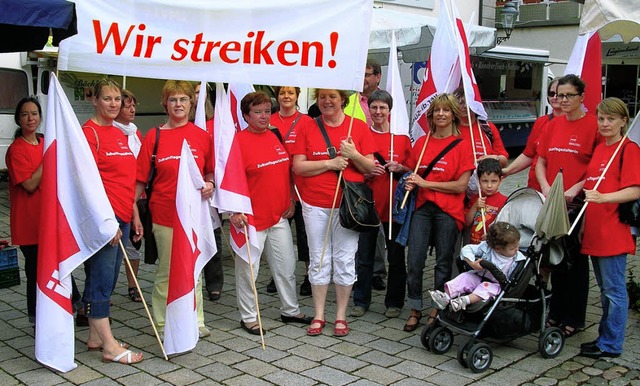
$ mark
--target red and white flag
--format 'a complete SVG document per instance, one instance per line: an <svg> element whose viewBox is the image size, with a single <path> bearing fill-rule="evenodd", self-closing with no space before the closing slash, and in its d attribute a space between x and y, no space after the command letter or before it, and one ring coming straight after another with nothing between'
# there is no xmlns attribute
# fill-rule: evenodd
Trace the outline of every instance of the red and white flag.
<svg viewBox="0 0 640 386"><path fill-rule="evenodd" d="M436 30L420 91L416 103L416 107L413 114L413 125L410 134L411 139L414 142L429 130L427 121L426 113L431 102L438 93L451 92L456 89L459 83L459 74L456 78L454 72L458 58L458 53L450 48L456 45L454 28L450 19L446 17L439 17L437 23ZM445 9L445 0L440 0L440 9Z"/></svg>
<svg viewBox="0 0 640 386"><path fill-rule="evenodd" d="M205 186L205 182L199 170L186 139L182 147L178 172L176 196L176 218L174 225L171 255L180 257L171 260L167 299L164 345L167 355L189 351L195 347L199 338L196 305L196 284L204 266L217 251L211 219L209 215L209 203L207 199L202 198L201 191Z"/></svg>
<svg viewBox="0 0 640 386"><path fill-rule="evenodd" d="M198 96L198 101L196 107L194 124L200 128L206 131L206 118L205 103L207 96L206 86L207 84L204 80L200 84L200 88Z"/></svg>
<svg viewBox="0 0 640 386"><path fill-rule="evenodd" d="M44 142L43 175L40 185L42 200L41 221L39 239L35 352L36 359L45 366L64 372L74 369L74 322L71 298L71 274L73 270L108 243L116 234L118 226L114 212L109 202L90 148L69 102L56 77L52 73L49 87Z"/></svg>
<svg viewBox="0 0 640 386"><path fill-rule="evenodd" d="M392 32L392 36L389 59L387 79L386 90L392 96L393 102L393 109L390 115L390 132L395 135L404 135L409 136L409 122L406 101L404 94L398 65L397 48L395 33Z"/></svg>
<svg viewBox="0 0 640 386"><path fill-rule="evenodd" d="M469 52L468 38L464 28L464 24L459 14L454 2L451 2L451 7L452 15L455 21L456 40L460 69L465 96L465 100L470 109L481 119L486 120L487 114L482 103L480 92L472 69Z"/></svg>
<svg viewBox="0 0 640 386"><path fill-rule="evenodd" d="M578 36L564 73L564 75L570 74L574 74L580 77L586 83L583 105L585 110L595 114L596 108L602 99L602 52L601 41L598 32L594 31Z"/></svg>
<svg viewBox="0 0 640 386"><path fill-rule="evenodd" d="M252 92L256 92L252 84L230 83L228 87L229 93L229 101L230 109L234 124L237 131L244 130L248 125L243 118L240 106L240 103L244 96Z"/></svg>
<svg viewBox="0 0 640 386"><path fill-rule="evenodd" d="M247 245L243 229L238 229L230 224L230 244L235 253L249 263L249 247L253 262L260 257L263 248L258 244L257 234L253 220L253 213L241 151L235 137L236 132L229 106L229 100L221 83L216 84L216 100L214 122L214 149L216 158L215 163L215 174L216 188L214 192L214 205L220 212L243 213L247 216L249 224L247 225L249 245Z"/></svg>

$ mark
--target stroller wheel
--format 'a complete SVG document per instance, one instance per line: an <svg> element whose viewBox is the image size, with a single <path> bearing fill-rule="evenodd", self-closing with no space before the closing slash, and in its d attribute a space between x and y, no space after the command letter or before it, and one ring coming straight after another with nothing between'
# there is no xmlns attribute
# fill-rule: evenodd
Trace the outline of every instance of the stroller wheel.
<svg viewBox="0 0 640 386"><path fill-rule="evenodd" d="M437 326L429 335L428 344L430 351L436 354L440 355L445 353L449 351L452 346L454 338L452 332L447 328L441 326Z"/></svg>
<svg viewBox="0 0 640 386"><path fill-rule="evenodd" d="M564 344L564 337L563 333L561 329L557 327L552 327L544 329L539 338L538 350L543 358L554 358L559 355L563 348Z"/></svg>
<svg viewBox="0 0 640 386"><path fill-rule="evenodd" d="M429 339L430 335L435 328L436 327L436 323L435 322L430 324L425 325L422 331L420 336L421 340L421 342L426 349L430 351L431 351L429 345Z"/></svg>
<svg viewBox="0 0 640 386"><path fill-rule="evenodd" d="M476 373L480 373L486 371L490 367L493 357L492 351L488 344L484 343L476 343L470 347L467 357L467 364L469 368L472 372Z"/></svg>
<svg viewBox="0 0 640 386"><path fill-rule="evenodd" d="M458 362L462 367L467 368L468 368L468 366L467 359L470 348L472 347L474 343L474 339L470 339L464 344L459 346L457 353L457 358Z"/></svg>

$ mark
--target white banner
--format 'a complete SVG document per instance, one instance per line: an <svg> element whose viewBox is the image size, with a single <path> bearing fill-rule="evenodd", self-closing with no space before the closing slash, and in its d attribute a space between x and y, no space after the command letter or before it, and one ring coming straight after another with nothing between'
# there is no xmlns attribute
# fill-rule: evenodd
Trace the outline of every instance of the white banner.
<svg viewBox="0 0 640 386"><path fill-rule="evenodd" d="M179 1L157 0L95 0L76 2L78 34L61 42L58 66L60 70L101 73L163 79L169 78L196 81L211 81L362 90L371 23L372 0L263 0L183 0Z"/></svg>

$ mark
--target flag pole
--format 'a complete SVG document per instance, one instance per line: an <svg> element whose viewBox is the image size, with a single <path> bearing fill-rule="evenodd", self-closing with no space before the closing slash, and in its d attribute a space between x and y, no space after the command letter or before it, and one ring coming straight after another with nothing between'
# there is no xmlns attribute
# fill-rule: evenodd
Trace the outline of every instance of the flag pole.
<svg viewBox="0 0 640 386"><path fill-rule="evenodd" d="M471 112L469 106L467 102L467 97L465 92L465 104L467 116L467 120L469 127L471 139L472 152L474 160L474 165L477 169L478 162L475 150L475 143L473 130L473 126L471 120L471 115L470 117ZM487 234L486 223L486 217L485 208L480 209L482 221L483 231L485 235ZM480 185L479 176L476 174L478 182L478 199L482 198L482 193ZM478 123L478 128L480 127ZM463 91L464 93L464 86ZM484 150L484 144L483 147ZM485 151L486 155L486 149Z"/></svg>
<svg viewBox="0 0 640 386"><path fill-rule="evenodd" d="M247 248L248 262L250 270L251 279L252 287L257 314L257 320L260 333L262 349L265 350L266 348L265 344L260 311L258 301L258 296L256 287L255 282L255 277L253 269L250 248L251 250L248 235L248 231L246 223L243 222L244 234Z"/></svg>
<svg viewBox="0 0 640 386"><path fill-rule="evenodd" d="M394 172L390 171L389 178L390 182L389 183L389 214L388 239L392 241L392 225L393 221L392 220L393 186L393 173ZM393 158L394 142L394 135L391 131L390 156L390 161L393 161L394 157Z"/></svg>
<svg viewBox="0 0 640 386"><path fill-rule="evenodd" d="M599 186L604 177L623 144L627 138L629 134L630 129L622 138L620 142L617 146L612 156L609 160L607 164L599 177L593 189L596 190ZM573 223L570 228L568 235L572 234L574 230L585 211L587 206L588 206L589 202L585 202Z"/></svg>
<svg viewBox="0 0 640 386"><path fill-rule="evenodd" d="M427 136L425 142L422 147L420 155L416 165L413 174L417 174L419 168L421 163L431 134L431 130L427 131ZM400 208L403 210L409 195L410 191L406 191Z"/></svg>
<svg viewBox="0 0 640 386"><path fill-rule="evenodd" d="M343 174L343 170L341 170L338 175L338 178L330 211L329 221L327 225L326 231L320 258L320 262L317 271L319 272L322 267L328 241L330 230L332 225L333 215L336 203L341 181ZM349 139L351 134L353 124L355 117L355 107L359 100L360 93L356 91L356 97L352 109L351 121L350 121L347 135L347 139Z"/></svg>
<svg viewBox="0 0 640 386"><path fill-rule="evenodd" d="M151 315L147 304L145 300L144 296L141 296L142 302L144 307L157 340L159 344L163 354L165 360L168 361L169 359L164 348L163 344L153 320L152 315ZM128 268L132 273L133 271L128 255L124 247L121 238L119 242L120 247L123 253L124 259ZM142 291L139 285L139 283L135 275L132 275L136 287L139 293L142 294Z"/></svg>

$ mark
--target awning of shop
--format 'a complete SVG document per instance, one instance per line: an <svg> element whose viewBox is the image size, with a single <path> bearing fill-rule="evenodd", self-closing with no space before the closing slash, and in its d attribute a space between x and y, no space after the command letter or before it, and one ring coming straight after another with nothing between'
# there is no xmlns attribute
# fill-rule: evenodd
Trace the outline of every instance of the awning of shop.
<svg viewBox="0 0 640 386"><path fill-rule="evenodd" d="M617 35L625 42L629 42L634 38L640 36L640 9L637 0L619 0L615 1L593 0L585 0L583 10L581 16L579 34L598 30L602 39L605 40Z"/></svg>
<svg viewBox="0 0 640 386"><path fill-rule="evenodd" d="M369 57L373 57L380 63L387 63L392 32L395 32L399 50L405 63L422 62L428 59L437 23L437 18L405 12L389 10L382 8L374 8L373 13L369 46ZM496 36L495 28L465 24L465 28L469 36L470 54L477 55L495 46Z"/></svg>
<svg viewBox="0 0 640 386"><path fill-rule="evenodd" d="M566 64L567 60L555 59L549 58L549 52L545 50L541 50L522 48L518 47L498 46L484 52L478 56L484 58L488 58L502 60L535 62L547 64L548 63Z"/></svg>

